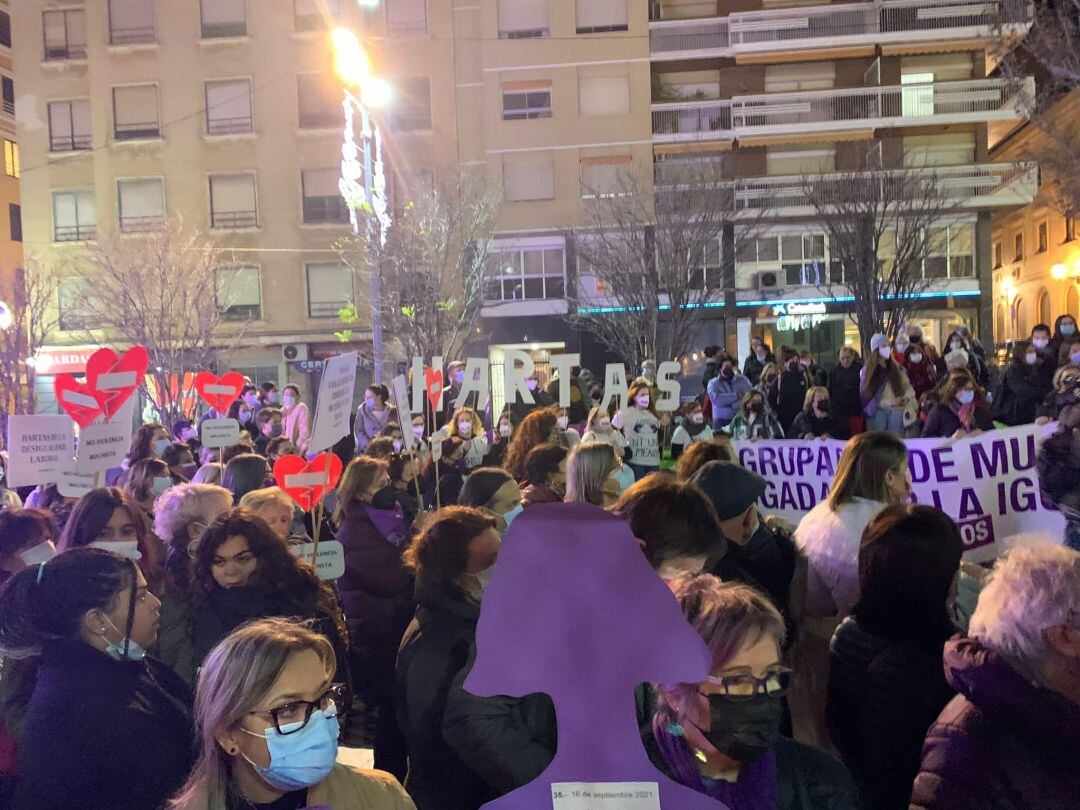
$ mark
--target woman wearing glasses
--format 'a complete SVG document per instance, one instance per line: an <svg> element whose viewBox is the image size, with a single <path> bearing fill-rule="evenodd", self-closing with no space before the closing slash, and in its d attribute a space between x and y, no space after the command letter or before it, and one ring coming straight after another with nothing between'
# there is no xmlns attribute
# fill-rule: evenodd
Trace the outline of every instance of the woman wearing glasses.
<svg viewBox="0 0 1080 810"><path fill-rule="evenodd" d="M644 736L653 764L678 782L719 800L733 810L754 810L765 807L781 810L854 810L857 806L855 789L845 767L826 753L780 736L781 700L790 683L791 671L781 664L780 651L786 633L783 618L766 597L747 585L723 582L709 574L682 575L669 583L686 617L708 646L712 659L712 674L704 683L654 685L655 699L651 732Z"/></svg>
<svg viewBox="0 0 1080 810"><path fill-rule="evenodd" d="M327 807L336 810L416 810L396 779L381 771L356 771L336 762L338 747L338 711L344 704L345 687L333 680L336 667L335 652L324 636L286 619L265 619L245 625L224 639L208 656L201 670L196 698L198 759L186 784L170 805L171 810L242 810L271 807L275 810L296 810L309 807Z"/></svg>

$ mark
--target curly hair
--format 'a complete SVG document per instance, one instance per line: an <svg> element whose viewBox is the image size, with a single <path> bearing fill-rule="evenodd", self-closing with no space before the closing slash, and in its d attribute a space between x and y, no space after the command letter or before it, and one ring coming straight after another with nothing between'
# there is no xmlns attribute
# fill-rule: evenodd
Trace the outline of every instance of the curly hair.
<svg viewBox="0 0 1080 810"><path fill-rule="evenodd" d="M519 482L525 475L525 462L529 452L538 445L549 442L553 433L557 426L557 409L553 407L535 409L527 415L513 436L507 450L504 466Z"/></svg>
<svg viewBox="0 0 1080 810"><path fill-rule="evenodd" d="M407 568L415 572L418 582L456 587L456 578L466 571L468 560L468 546L470 541L488 529L496 527L496 519L489 513L476 507L450 506L439 510L421 533L415 536L402 557Z"/></svg>

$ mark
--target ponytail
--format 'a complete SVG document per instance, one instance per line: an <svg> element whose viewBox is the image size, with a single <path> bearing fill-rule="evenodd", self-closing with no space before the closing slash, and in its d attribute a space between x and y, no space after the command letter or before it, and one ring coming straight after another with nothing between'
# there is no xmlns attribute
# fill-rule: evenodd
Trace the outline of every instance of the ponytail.
<svg viewBox="0 0 1080 810"><path fill-rule="evenodd" d="M108 611L124 587L134 588L137 579L135 563L131 560L98 548L85 547L67 551L38 566L33 566L14 575L0 589L0 655L16 659L34 657L40 653L45 642L52 639L78 639L82 620L87 611L96 608ZM130 634L131 614L127 633Z"/></svg>

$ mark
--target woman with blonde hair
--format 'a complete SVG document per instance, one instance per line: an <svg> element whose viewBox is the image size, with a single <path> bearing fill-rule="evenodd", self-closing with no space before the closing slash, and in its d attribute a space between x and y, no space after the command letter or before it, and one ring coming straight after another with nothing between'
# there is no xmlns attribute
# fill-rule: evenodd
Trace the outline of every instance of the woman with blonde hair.
<svg viewBox="0 0 1080 810"><path fill-rule="evenodd" d="M570 454L566 466L566 495L563 501L568 503L577 502L589 503L605 508L611 506L617 500L622 488L616 475L621 465L615 454L615 448L607 443L593 441L580 443Z"/></svg>
<svg viewBox="0 0 1080 810"><path fill-rule="evenodd" d="M336 762L339 732L337 716L345 695L344 685L331 682L337 666L334 649L326 638L295 622L277 617L252 622L231 633L210 652L201 671L194 705L199 757L184 787L170 803L170 810L229 810L240 807L331 807L335 810L415 810L414 805L392 775L376 771L358 771Z"/></svg>
<svg viewBox="0 0 1080 810"><path fill-rule="evenodd" d="M838 416L832 414L829 390L823 386L811 386L806 393L802 410L793 420L789 436L794 439L832 438L845 438L846 427Z"/></svg>
<svg viewBox="0 0 1080 810"><path fill-rule="evenodd" d="M312 541L302 533L294 533L292 527L295 514L295 504L291 497L279 487L271 486L249 492L242 497L238 506L251 511L265 521L279 538L289 546L300 545Z"/></svg>
<svg viewBox="0 0 1080 810"><path fill-rule="evenodd" d="M606 408L596 406L591 409L587 418L586 428L582 436L582 443L599 442L609 444L614 448L616 456L621 459L626 455L626 441L622 434L613 428L611 416Z"/></svg>
<svg viewBox="0 0 1080 810"><path fill-rule="evenodd" d="M733 440L785 439L783 429L775 413L769 405L767 397L761 390L752 389L743 399L736 414L726 429Z"/></svg>
<svg viewBox="0 0 1080 810"><path fill-rule="evenodd" d="M489 446L484 433L483 421L475 410L469 407L461 407L456 410L448 424L449 436L460 438L465 445L464 465L468 470L481 465L488 452Z"/></svg>

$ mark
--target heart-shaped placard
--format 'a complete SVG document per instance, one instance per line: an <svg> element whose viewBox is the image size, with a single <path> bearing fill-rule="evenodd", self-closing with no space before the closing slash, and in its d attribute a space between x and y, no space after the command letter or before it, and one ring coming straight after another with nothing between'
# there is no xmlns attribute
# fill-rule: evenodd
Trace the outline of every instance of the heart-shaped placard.
<svg viewBox="0 0 1080 810"><path fill-rule="evenodd" d="M205 401L219 414L225 414L231 405L238 399L245 384L245 377L239 372L230 372L220 377L208 371L203 371L195 375L193 382L194 387L201 397Z"/></svg>
<svg viewBox="0 0 1080 810"><path fill-rule="evenodd" d="M111 420L141 384L149 363L148 351L140 346L133 346L120 356L110 349L104 348L97 351L88 359L86 366L86 385L95 393L107 420Z"/></svg>
<svg viewBox="0 0 1080 810"><path fill-rule="evenodd" d="M79 382L70 374L60 374L55 377L54 384L54 392L59 405L80 428L85 428L91 424L103 413L103 409L98 394L88 386Z"/></svg>
<svg viewBox="0 0 1080 810"><path fill-rule="evenodd" d="M437 410L443 390L444 382L442 369L425 368L425 386L426 392L432 411Z"/></svg>
<svg viewBox="0 0 1080 810"><path fill-rule="evenodd" d="M323 453L311 461L307 461L299 455L287 455L279 458L273 468L274 478L279 487L284 491L305 511L311 511L338 482L342 473L342 461L334 453Z"/></svg>

